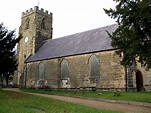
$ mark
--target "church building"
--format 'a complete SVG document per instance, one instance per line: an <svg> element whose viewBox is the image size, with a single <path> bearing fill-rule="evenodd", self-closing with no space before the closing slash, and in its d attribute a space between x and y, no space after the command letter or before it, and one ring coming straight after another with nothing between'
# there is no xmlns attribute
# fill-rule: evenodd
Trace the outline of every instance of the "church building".
<svg viewBox="0 0 151 113"><path fill-rule="evenodd" d="M123 67L120 63L122 58L115 53L115 49L111 45L111 40L108 35L106 31L111 33L115 31L118 26L116 24L103 27L62 37L54 39L52 38L53 30L52 24L53 22L53 14L48 12L43 9L39 9L36 5L35 7L22 13L21 24L19 30L19 34L22 34L23 38L21 40L18 45L18 62L19 64L16 76L14 76L14 82L21 86L28 88L37 88L35 87L43 88L48 87L57 89L58 88L78 89L83 88L87 90L112 90L117 89L125 91L126 90L131 90L140 91L144 90L148 91L151 90L151 70L143 68L138 62L137 67L131 66L128 68Z"/></svg>

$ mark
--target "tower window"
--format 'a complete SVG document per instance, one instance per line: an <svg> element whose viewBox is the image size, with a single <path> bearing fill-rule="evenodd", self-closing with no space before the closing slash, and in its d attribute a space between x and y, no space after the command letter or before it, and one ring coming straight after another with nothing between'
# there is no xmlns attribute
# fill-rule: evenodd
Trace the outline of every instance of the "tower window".
<svg viewBox="0 0 151 113"><path fill-rule="evenodd" d="M26 59L26 54L24 54L24 59Z"/></svg>
<svg viewBox="0 0 151 113"><path fill-rule="evenodd" d="M45 24L47 23L45 23L46 19L44 18L43 17L41 24L41 29L45 30L46 28Z"/></svg>
<svg viewBox="0 0 151 113"><path fill-rule="evenodd" d="M25 23L26 23L25 28L26 29L24 30L29 29L29 24L30 20L31 19L27 18Z"/></svg>

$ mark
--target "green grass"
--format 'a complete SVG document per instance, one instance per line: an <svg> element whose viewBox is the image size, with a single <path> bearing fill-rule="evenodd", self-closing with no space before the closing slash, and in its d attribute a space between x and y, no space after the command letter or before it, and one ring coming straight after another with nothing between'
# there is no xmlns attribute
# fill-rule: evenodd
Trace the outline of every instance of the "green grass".
<svg viewBox="0 0 151 113"><path fill-rule="evenodd" d="M80 91L76 91L62 90L53 90L47 91L39 89L38 90L30 89L22 89L23 91L39 93L53 94L60 95L75 96L80 96L85 97L96 98L105 99L114 100L118 100L133 101L138 102L151 103L151 92L120 92L120 96L114 96L114 92L108 91L103 91L99 92L95 91L91 91L87 92L89 91L84 92Z"/></svg>
<svg viewBox="0 0 151 113"><path fill-rule="evenodd" d="M15 92L7 91L0 90L0 100L1 104L0 105L0 113L117 113L119 112L115 112L107 110L100 110L93 108L82 106L83 105L74 104L66 102L53 99L51 99L43 97L30 95L28 94Z"/></svg>

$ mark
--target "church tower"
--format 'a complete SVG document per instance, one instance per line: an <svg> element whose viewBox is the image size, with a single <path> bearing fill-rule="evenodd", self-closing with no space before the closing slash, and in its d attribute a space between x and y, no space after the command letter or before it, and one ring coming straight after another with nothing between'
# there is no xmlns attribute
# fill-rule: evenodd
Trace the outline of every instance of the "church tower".
<svg viewBox="0 0 151 113"><path fill-rule="evenodd" d="M35 53L39 48L42 44L44 40L51 39L52 39L52 13L48 13L48 11L44 11L44 9L39 9L38 5L37 7L36 5L33 9L27 10L27 11L22 13L21 24L20 28L19 29L19 34L22 34L22 38L19 43L18 46L17 50L18 54L18 63L19 63L17 75L18 77L18 85L20 82L20 77L23 76L24 76L23 73L25 69L25 66L24 61L30 56L34 55Z"/></svg>

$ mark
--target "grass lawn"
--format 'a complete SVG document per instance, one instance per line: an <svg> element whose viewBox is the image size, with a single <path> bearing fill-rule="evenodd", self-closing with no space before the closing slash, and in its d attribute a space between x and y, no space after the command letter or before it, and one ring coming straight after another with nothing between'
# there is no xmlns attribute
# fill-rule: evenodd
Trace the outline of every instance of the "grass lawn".
<svg viewBox="0 0 151 113"><path fill-rule="evenodd" d="M133 101L138 102L151 103L151 92L120 92L120 96L114 96L114 92L108 91L103 91L99 92L95 91L91 91L87 92L89 91L84 92L80 91L76 91L62 90L49 90L47 91L39 89L38 90L30 89L22 89L23 91L32 92L39 93L54 94L60 95L75 96L89 97L94 98L108 99L113 100L118 100Z"/></svg>
<svg viewBox="0 0 151 113"><path fill-rule="evenodd" d="M70 103L57 100L53 99L45 98L46 97L35 96L27 94L15 92L7 91L0 90L0 113L117 113L119 112L115 112L106 110L99 110L94 108L86 107L81 105L75 104Z"/></svg>

